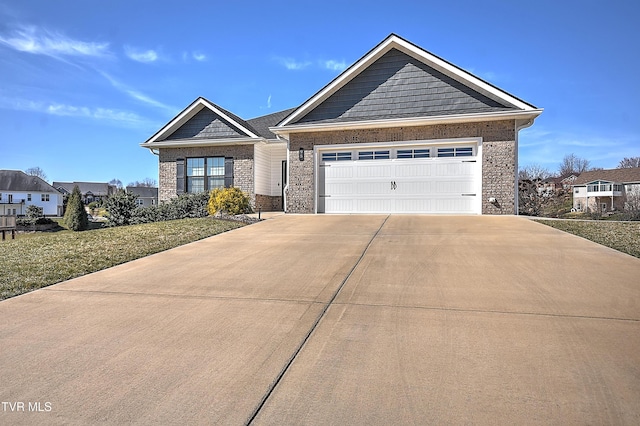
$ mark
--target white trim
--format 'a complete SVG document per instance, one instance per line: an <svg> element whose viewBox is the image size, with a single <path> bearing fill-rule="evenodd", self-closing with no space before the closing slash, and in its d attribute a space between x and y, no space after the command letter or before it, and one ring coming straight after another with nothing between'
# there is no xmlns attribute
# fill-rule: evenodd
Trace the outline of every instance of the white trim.
<svg viewBox="0 0 640 426"><path fill-rule="evenodd" d="M305 115L354 78L370 65L389 51L395 48L432 67L465 85L481 93L501 100L525 111L536 111L535 107L484 81L464 70L393 34L355 63L330 83L308 100L282 122L277 127L284 127Z"/></svg>
<svg viewBox="0 0 640 426"><path fill-rule="evenodd" d="M173 140L154 142L149 142L141 143L140 146L146 148L169 148L192 147L221 146L244 145L249 145L264 142L264 139L240 138L229 138L225 139L189 139Z"/></svg>
<svg viewBox="0 0 640 426"><path fill-rule="evenodd" d="M383 128L432 125L437 124L478 122L485 121L497 121L511 119L521 119L530 118L527 122L533 123L533 119L542 113L543 109L536 109L527 111L507 111L484 113L476 113L455 115L437 116L419 117L396 119L368 120L349 122L305 124L288 126L283 128L279 126L268 128L271 132L288 139L290 133L345 130L375 128Z"/></svg>

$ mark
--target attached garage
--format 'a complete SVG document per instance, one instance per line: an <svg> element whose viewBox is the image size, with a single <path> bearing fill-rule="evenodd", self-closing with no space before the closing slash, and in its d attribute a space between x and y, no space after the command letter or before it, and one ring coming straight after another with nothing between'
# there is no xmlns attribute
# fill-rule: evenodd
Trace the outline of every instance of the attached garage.
<svg viewBox="0 0 640 426"><path fill-rule="evenodd" d="M519 130L528 127L542 111L510 94L403 39L392 34L270 130L288 143L287 182L284 193L286 213L416 213L441 214L517 214L517 150Z"/></svg>
<svg viewBox="0 0 640 426"><path fill-rule="evenodd" d="M316 147L317 179L316 188L318 213L422 213L445 214L481 214L481 166L478 154L479 146L475 140L459 143L426 144L422 143L364 146L360 145Z"/></svg>

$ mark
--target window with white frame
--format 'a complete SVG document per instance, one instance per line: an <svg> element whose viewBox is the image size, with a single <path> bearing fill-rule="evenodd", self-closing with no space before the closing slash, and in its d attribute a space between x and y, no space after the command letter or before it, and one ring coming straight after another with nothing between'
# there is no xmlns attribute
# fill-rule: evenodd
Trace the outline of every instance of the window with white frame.
<svg viewBox="0 0 640 426"><path fill-rule="evenodd" d="M210 191L216 188L224 188L225 176L225 157L207 157L205 158L187 158L187 192L196 193Z"/></svg>
<svg viewBox="0 0 640 426"><path fill-rule="evenodd" d="M50 194L46 193L47 194L42 193L44 194L41 194L41 201L44 202L49 202L50 200Z"/></svg>
<svg viewBox="0 0 640 426"><path fill-rule="evenodd" d="M32 201L32 194L27 194L27 201Z"/></svg>
<svg viewBox="0 0 640 426"><path fill-rule="evenodd" d="M332 161L350 161L352 158L352 153L350 152L323 152L321 157L323 162Z"/></svg>
<svg viewBox="0 0 640 426"><path fill-rule="evenodd" d="M437 157L455 157L472 156L474 155L473 151L473 147L445 147L437 149Z"/></svg>
<svg viewBox="0 0 640 426"><path fill-rule="evenodd" d="M390 157L390 151L388 150L377 150L375 151L362 151L358 152L358 160L370 160L389 159Z"/></svg>
<svg viewBox="0 0 640 426"><path fill-rule="evenodd" d="M400 159L407 158L430 158L430 148L418 148L416 149L398 149L396 154L396 158Z"/></svg>

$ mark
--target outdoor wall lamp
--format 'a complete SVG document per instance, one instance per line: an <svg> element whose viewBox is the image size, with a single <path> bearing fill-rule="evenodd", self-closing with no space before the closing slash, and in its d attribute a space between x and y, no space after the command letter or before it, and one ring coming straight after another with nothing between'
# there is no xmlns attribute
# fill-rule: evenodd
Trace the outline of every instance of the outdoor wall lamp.
<svg viewBox="0 0 640 426"><path fill-rule="evenodd" d="M302 148L299 148L299 161L304 161L304 148L300 147Z"/></svg>

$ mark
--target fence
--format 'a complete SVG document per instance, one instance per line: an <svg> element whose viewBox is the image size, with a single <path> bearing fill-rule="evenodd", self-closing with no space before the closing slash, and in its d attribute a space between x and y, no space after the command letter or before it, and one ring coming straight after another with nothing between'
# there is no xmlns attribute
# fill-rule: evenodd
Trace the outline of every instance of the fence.
<svg viewBox="0 0 640 426"><path fill-rule="evenodd" d="M2 240L6 240L6 233L11 230L12 239L15 239L16 227L16 216L0 216L0 231L2 235Z"/></svg>

